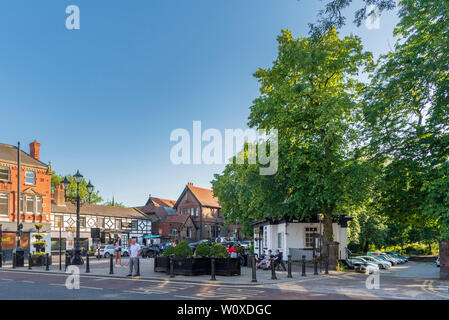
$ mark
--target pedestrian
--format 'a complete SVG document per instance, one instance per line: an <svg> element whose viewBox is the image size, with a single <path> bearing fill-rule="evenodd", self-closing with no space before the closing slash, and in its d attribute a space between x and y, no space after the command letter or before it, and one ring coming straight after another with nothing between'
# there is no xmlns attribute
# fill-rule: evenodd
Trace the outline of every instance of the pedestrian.
<svg viewBox="0 0 449 320"><path fill-rule="evenodd" d="M122 245L120 237L119 237L115 243L114 247L115 259L115 264L117 267L117 262L118 260L120 265L122 268L121 257L121 245Z"/></svg>
<svg viewBox="0 0 449 320"><path fill-rule="evenodd" d="M236 245L234 243L228 250L228 254L229 254L231 258L237 258L237 256L238 250Z"/></svg>
<svg viewBox="0 0 449 320"><path fill-rule="evenodd" d="M141 246L136 243L136 239L133 238L131 241L131 245L129 249L129 273L127 276L129 277L133 275L133 268L135 271L134 276L138 275L137 274L137 260L139 257L141 252L140 247Z"/></svg>

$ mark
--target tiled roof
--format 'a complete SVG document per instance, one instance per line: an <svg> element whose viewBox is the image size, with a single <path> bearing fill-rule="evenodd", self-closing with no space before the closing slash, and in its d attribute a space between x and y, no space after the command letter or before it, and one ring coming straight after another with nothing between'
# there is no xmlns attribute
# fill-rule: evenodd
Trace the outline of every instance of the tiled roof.
<svg viewBox="0 0 449 320"><path fill-rule="evenodd" d="M194 195L202 205L207 206L219 208L221 208L216 197L213 196L213 192L212 190L194 186L195 185L189 184L188 183L187 187Z"/></svg>
<svg viewBox="0 0 449 320"><path fill-rule="evenodd" d="M133 208L128 208L108 206L103 205L89 204L86 203L81 206L80 210L80 214L92 215L112 217L133 218L144 218L146 217ZM70 202L68 202L64 205L58 205L52 200L51 207L51 213L65 213L76 214L76 206Z"/></svg>
<svg viewBox="0 0 449 320"><path fill-rule="evenodd" d="M148 201L146 205L141 207L135 207L146 214L156 214L157 216L160 220L164 220L168 216L176 215L176 211L172 209L176 201L172 200L171 200L153 197L150 196Z"/></svg>
<svg viewBox="0 0 449 320"><path fill-rule="evenodd" d="M173 216L167 216L164 222L171 222L184 224L187 220L189 217L189 215L177 215Z"/></svg>
<svg viewBox="0 0 449 320"><path fill-rule="evenodd" d="M17 163L17 148L18 147L1 143L0 144L0 161L4 160L4 161L12 163ZM22 150L21 151L21 164L26 165L43 168L43 169L47 169L48 165L34 158L30 155Z"/></svg>

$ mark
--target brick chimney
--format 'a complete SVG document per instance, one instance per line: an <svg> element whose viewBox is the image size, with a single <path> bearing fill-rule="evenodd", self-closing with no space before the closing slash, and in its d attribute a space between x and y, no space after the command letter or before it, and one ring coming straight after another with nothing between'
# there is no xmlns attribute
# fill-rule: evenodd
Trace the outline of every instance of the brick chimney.
<svg viewBox="0 0 449 320"><path fill-rule="evenodd" d="M35 140L34 142L30 143L30 155L37 160L40 160L40 143Z"/></svg>
<svg viewBox="0 0 449 320"><path fill-rule="evenodd" d="M56 205L61 206L65 205L65 191L63 186L61 183L57 183L55 186L55 188L53 198L55 202Z"/></svg>
<svg viewBox="0 0 449 320"><path fill-rule="evenodd" d="M193 183L192 182L188 182L187 185L189 186L193 186Z"/></svg>

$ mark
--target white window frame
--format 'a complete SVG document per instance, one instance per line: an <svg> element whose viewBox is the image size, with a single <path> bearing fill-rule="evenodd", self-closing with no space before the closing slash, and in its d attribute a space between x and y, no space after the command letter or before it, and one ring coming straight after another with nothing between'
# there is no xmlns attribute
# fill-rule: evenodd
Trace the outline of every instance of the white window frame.
<svg viewBox="0 0 449 320"><path fill-rule="evenodd" d="M36 197L35 204L36 202L36 213L40 215L42 215L43 211L43 201L42 197ZM39 209L39 202L40 204L40 212Z"/></svg>
<svg viewBox="0 0 449 320"><path fill-rule="evenodd" d="M26 214L35 214L36 210L36 201L35 197L26 195L28 196L26 196L24 197L26 205ZM31 200L33 203L32 207L32 211L29 211L28 201Z"/></svg>
<svg viewBox="0 0 449 320"><path fill-rule="evenodd" d="M8 175L7 179L1 179L0 177L0 181L10 181L10 179L11 171L9 167L0 166L0 169L4 169L2 170L6 169L8 173Z"/></svg>
<svg viewBox="0 0 449 320"><path fill-rule="evenodd" d="M277 235L277 241L278 247L279 249L283 248L283 234L282 232L278 232Z"/></svg>
<svg viewBox="0 0 449 320"><path fill-rule="evenodd" d="M7 210L6 214L0 212L0 216L9 216L9 194L7 193L0 193L0 199L5 199L6 197L7 205Z"/></svg>
<svg viewBox="0 0 449 320"><path fill-rule="evenodd" d="M305 243L304 243L306 248L313 248L313 244L315 241L313 234L317 233L318 228L316 227L306 227L305 230ZM310 240L310 243L308 243L308 240Z"/></svg>
<svg viewBox="0 0 449 320"><path fill-rule="evenodd" d="M36 173L32 171L25 171L25 184L28 185L35 185L36 183ZM30 178L26 175L31 174L33 175L33 183L28 182L27 179Z"/></svg>

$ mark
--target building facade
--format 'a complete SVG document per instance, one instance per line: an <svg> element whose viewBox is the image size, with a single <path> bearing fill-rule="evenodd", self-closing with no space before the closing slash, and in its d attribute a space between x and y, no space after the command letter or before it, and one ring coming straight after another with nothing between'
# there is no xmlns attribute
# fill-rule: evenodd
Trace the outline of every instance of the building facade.
<svg viewBox="0 0 449 320"><path fill-rule="evenodd" d="M96 248L99 240L103 243L113 243L119 236L126 245L129 239L135 238L138 243L143 243L145 236L151 235L152 224L150 219L138 210L134 208L127 208L84 203L80 209L80 237L81 247L87 249L92 245ZM59 184L55 186L51 209L51 234L52 250L58 250L60 238L63 250L68 250L74 248L76 231L76 205L70 202L65 202L65 196L63 187ZM98 228L100 232L100 239L93 238L92 229Z"/></svg>
<svg viewBox="0 0 449 320"><path fill-rule="evenodd" d="M20 179L18 183L18 150L16 146L4 144L0 144L0 222L3 231L2 240L2 247L6 256L10 255L12 249L16 247L18 185L20 183L20 222L23 226L21 238L21 246L27 255L30 249L32 238L32 233L37 231L35 227L35 223L41 223L45 225L41 231L45 234L49 229L51 217L50 218L51 204L51 166L40 161L40 146L39 142L35 141L29 145L30 150L29 154L21 150L20 155L21 164Z"/></svg>
<svg viewBox="0 0 449 320"><path fill-rule="evenodd" d="M315 248L315 256L319 256L322 251L322 247L323 225L318 218L309 219L309 221L293 219L280 219L282 220L271 219L267 217L265 220L252 223L254 230L254 252L260 254L262 250L271 250L274 252L277 248L283 253L283 257L286 261L288 255L292 255L292 260L301 260L303 255L310 261L313 257ZM347 222L353 218L342 215L336 215L334 218L333 227L334 241L338 242L338 251L337 253L338 259L346 259L348 238L347 231Z"/></svg>

